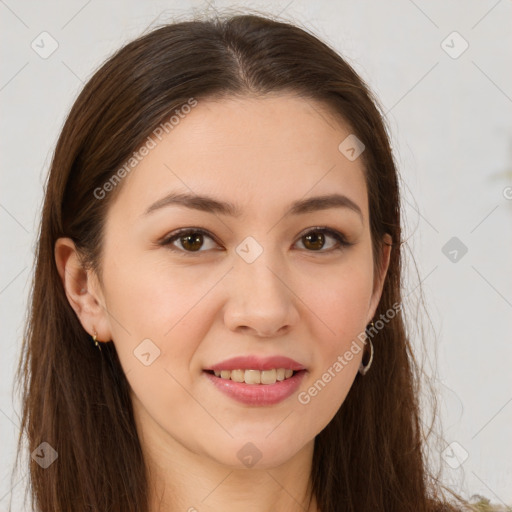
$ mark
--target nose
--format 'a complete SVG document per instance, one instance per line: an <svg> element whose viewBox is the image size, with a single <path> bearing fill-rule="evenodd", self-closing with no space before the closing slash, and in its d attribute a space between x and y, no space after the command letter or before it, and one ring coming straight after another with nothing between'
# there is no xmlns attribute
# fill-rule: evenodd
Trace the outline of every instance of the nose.
<svg viewBox="0 0 512 512"><path fill-rule="evenodd" d="M299 313L296 306L298 299L293 287L289 282L289 273L276 265L275 258L272 263L264 250L257 260L249 264L241 259L237 261L234 268L228 275L229 286L229 297L224 314L224 320L227 327L234 332L244 333L265 338L282 335L289 331L299 321Z"/></svg>

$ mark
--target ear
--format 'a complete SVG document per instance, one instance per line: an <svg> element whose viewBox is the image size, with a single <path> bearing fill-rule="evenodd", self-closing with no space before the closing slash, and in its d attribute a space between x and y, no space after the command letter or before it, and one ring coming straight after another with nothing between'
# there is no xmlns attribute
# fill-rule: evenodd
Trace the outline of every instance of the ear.
<svg viewBox="0 0 512 512"><path fill-rule="evenodd" d="M383 236L382 243L381 256L378 268L380 270L375 273L373 291L370 303L370 312L371 314L367 322L368 324L373 319L382 294L383 288L389 265L392 246L392 237L387 233Z"/></svg>
<svg viewBox="0 0 512 512"><path fill-rule="evenodd" d="M89 269L85 269L81 262L74 242L69 238L59 238L55 244L55 259L57 267L67 298L84 328L91 336L96 332L98 341L111 341L111 332L109 320L101 287L97 278L93 271Z"/></svg>

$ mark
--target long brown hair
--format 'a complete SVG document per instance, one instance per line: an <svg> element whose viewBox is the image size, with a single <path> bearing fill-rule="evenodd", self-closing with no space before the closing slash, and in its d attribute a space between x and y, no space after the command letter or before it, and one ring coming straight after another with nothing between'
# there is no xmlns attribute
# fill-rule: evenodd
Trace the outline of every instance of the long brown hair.
<svg viewBox="0 0 512 512"><path fill-rule="evenodd" d="M71 237L79 250L85 266L101 273L102 236L106 212L122 184L100 201L94 195L130 157L152 131L192 97L199 101L216 97L263 96L269 93L298 94L306 100L319 101L346 123L366 147L363 157L370 210L370 225L375 266L380 257L382 235L389 232L393 241L389 268L376 318L401 303L402 241L399 180L380 106L365 83L338 53L304 29L289 23L253 14L185 21L161 26L119 49L90 79L74 103L57 142L46 187L29 313L17 378L21 384L23 409L18 458L24 432L31 453L45 441L58 453L58 460L45 469L30 459L31 500L34 510L46 512L84 511L148 512L148 479L133 416L129 387L112 342L104 345L101 353L95 348L67 300L54 258L55 241L60 237ZM311 479L316 499L321 512L358 511L387 512L444 510L437 480L427 470L424 453L425 441L419 415L419 370L411 349L402 310L373 339L377 357L366 377L357 376L347 397L331 422L316 436Z"/></svg>

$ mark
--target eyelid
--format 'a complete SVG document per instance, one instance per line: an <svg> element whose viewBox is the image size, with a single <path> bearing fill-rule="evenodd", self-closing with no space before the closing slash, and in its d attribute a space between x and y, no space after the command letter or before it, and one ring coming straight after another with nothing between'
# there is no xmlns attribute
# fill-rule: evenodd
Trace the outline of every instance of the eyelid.
<svg viewBox="0 0 512 512"><path fill-rule="evenodd" d="M190 233L197 233L205 236L211 239L218 245L219 245L215 237L211 233L206 230L202 228L186 227L188 228L181 228L170 233L166 235L161 239L157 243L162 246L166 247L172 251L182 254L186 256L194 256L207 251L186 251L178 248L172 245L172 241L173 242L178 239L185 234Z"/></svg>
<svg viewBox="0 0 512 512"><path fill-rule="evenodd" d="M203 228L188 227L186 228L181 228L170 233L165 236L157 242L159 245L168 247L171 251L188 256L196 256L207 251L186 251L171 244L185 234L190 233L194 233L203 235L211 239L218 245L220 245L212 234ZM325 226L312 226L304 230L298 235L297 240L298 241L310 232L323 232L335 239L339 245L328 250L321 250L317 251L309 250L305 250L305 252L315 254L330 254L354 245L354 242L348 242L344 234L336 229Z"/></svg>

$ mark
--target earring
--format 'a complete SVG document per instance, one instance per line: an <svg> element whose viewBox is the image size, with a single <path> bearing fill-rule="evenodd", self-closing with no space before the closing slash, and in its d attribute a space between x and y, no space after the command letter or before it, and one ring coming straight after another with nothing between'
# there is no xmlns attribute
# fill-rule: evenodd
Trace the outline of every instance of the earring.
<svg viewBox="0 0 512 512"><path fill-rule="evenodd" d="M372 342L367 336L370 346L370 356L369 360L365 366L361 361L361 363L359 369L359 373L364 376L367 373L371 366L373 360L374 350ZM370 324L370 327L374 327L374 323L373 320Z"/></svg>
<svg viewBox="0 0 512 512"><path fill-rule="evenodd" d="M94 331L94 335L92 337L94 343L97 348L101 351L101 347L97 340L97 335L96 331Z"/></svg>

